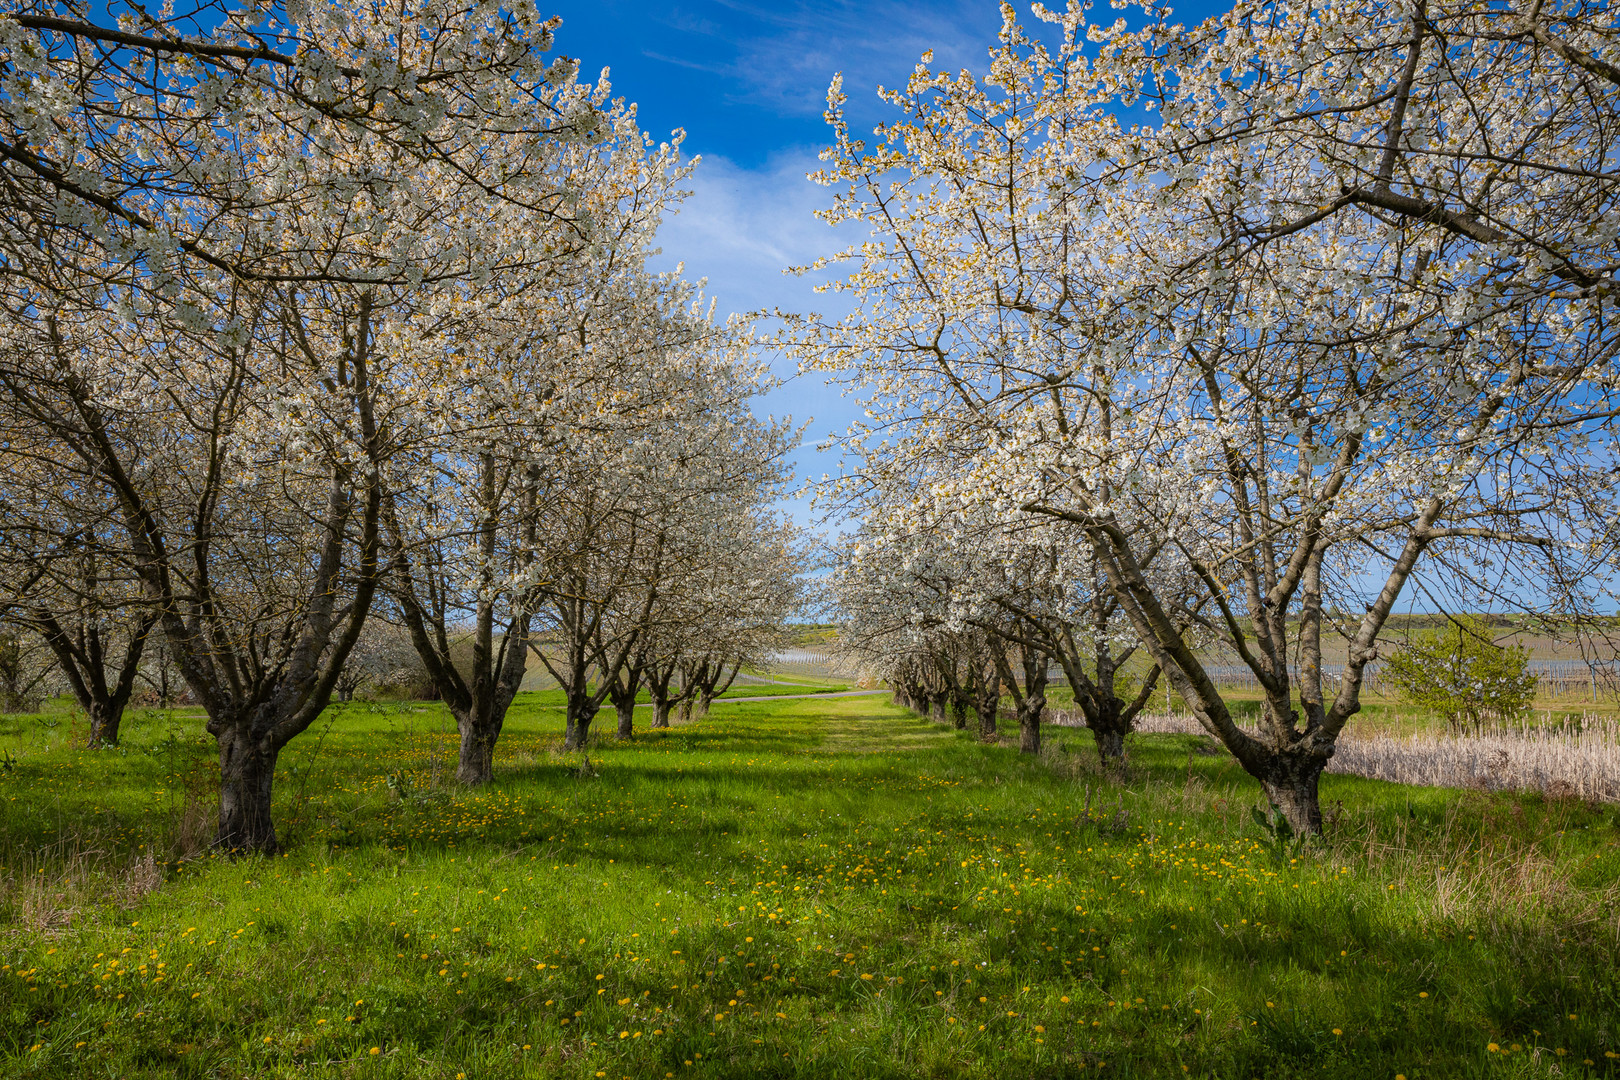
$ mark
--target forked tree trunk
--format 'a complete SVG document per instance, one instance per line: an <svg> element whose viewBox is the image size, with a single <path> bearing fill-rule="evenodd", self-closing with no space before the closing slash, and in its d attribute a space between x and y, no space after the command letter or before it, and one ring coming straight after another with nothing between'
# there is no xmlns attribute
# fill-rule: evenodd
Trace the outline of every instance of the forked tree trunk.
<svg viewBox="0 0 1620 1080"><path fill-rule="evenodd" d="M1020 754L1039 755L1041 744L1041 721L1046 705L1045 690L1048 678L1047 670L1048 662L1046 655L1025 648L1023 659L1023 684L1021 689L1016 680L1008 680L1016 700L1016 711L1020 732Z"/></svg>
<svg viewBox="0 0 1620 1080"><path fill-rule="evenodd" d="M274 773L279 751L260 740L253 740L246 724L228 729L218 737L221 777L220 805L216 846L227 851L243 853L275 854L280 848L272 817L272 796Z"/></svg>
<svg viewBox="0 0 1620 1080"><path fill-rule="evenodd" d="M1124 739L1130 728L1130 723L1125 717L1117 698L1108 694L1099 696L1104 700L1090 702L1087 710L1087 726L1091 729L1100 761L1105 769L1122 765L1126 759Z"/></svg>

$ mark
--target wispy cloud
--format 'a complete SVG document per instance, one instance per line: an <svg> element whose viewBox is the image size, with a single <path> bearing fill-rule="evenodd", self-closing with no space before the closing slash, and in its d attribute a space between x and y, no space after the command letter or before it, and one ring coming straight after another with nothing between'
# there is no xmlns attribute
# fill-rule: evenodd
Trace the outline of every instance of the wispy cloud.
<svg viewBox="0 0 1620 1080"><path fill-rule="evenodd" d="M841 296L815 293L814 286L826 276L786 274L788 266L808 264L839 249L848 240L814 217L814 211L829 201L829 193L805 178L819 164L813 154L802 151L782 154L760 169L745 169L721 157L704 158L693 177L691 197L665 223L658 238L664 253L655 264L666 270L683 261L688 278L704 278L723 313L783 310L837 315L846 310ZM837 452L818 452L815 445L830 434L843 431L859 412L859 406L817 375L798 377L792 357L772 356L774 371L787 382L760 403L760 411L811 422L804 447L795 456L800 477L815 477L840 470ZM812 525L808 504L800 500L785 507L801 525Z"/></svg>
<svg viewBox="0 0 1620 1080"><path fill-rule="evenodd" d="M893 86L904 80L923 51L933 49L937 65L980 67L1001 23L997 4L983 0L960 0L923 4L898 0L806 0L774 5L718 0L734 17L723 21L693 17L677 5L664 18L672 30L705 35L731 57L713 70L735 81L729 94L757 105L766 105L786 115L815 116L824 109L826 88L833 74L843 72L857 108L864 103L856 98L881 84ZM649 51L648 57L677 62Z"/></svg>

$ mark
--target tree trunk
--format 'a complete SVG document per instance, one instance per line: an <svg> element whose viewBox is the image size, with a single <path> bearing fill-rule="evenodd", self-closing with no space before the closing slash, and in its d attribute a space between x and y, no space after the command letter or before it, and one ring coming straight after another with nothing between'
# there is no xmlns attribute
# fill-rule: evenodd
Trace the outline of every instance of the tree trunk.
<svg viewBox="0 0 1620 1080"><path fill-rule="evenodd" d="M471 786L483 785L493 780L493 754L499 732L499 724L479 723L477 718L469 715L465 718L458 716L457 721L460 734L460 743L456 778L459 783Z"/></svg>
<svg viewBox="0 0 1620 1080"><path fill-rule="evenodd" d="M1092 731L1101 763L1106 768L1122 765L1125 760L1124 732L1122 728L1108 728L1093 726Z"/></svg>
<svg viewBox="0 0 1620 1080"><path fill-rule="evenodd" d="M1279 810L1297 835L1321 834L1322 826L1319 792L1319 779L1327 760L1316 755L1279 755L1274 756L1265 775L1257 777L1270 803Z"/></svg>
<svg viewBox="0 0 1620 1080"><path fill-rule="evenodd" d="M634 700L615 702L615 708L617 719L617 738L622 741L628 741L634 738L633 724L635 705Z"/></svg>
<svg viewBox="0 0 1620 1080"><path fill-rule="evenodd" d="M1105 769L1123 764L1125 760L1125 749L1124 738L1131 726L1120 706L1120 702L1112 694L1100 693L1086 702L1086 713L1087 725L1092 731L1100 761Z"/></svg>
<svg viewBox="0 0 1620 1080"><path fill-rule="evenodd" d="M216 846L225 850L242 853L274 854L280 849L271 814L273 776L279 750L251 737L244 725L220 735L219 744L221 779L220 805Z"/></svg>
<svg viewBox="0 0 1620 1080"><path fill-rule="evenodd" d="M121 707L115 708L107 703L98 703L87 711L89 723L88 748L112 747L117 745L123 711Z"/></svg>
<svg viewBox="0 0 1620 1080"><path fill-rule="evenodd" d="M1045 707L1045 700L1043 696L1031 696L1025 698L1020 704L1018 715L1020 730L1020 754L1039 754L1041 745L1041 715Z"/></svg>
<svg viewBox="0 0 1620 1080"><path fill-rule="evenodd" d="M1017 704L1017 717L1020 729L1020 753L1034 755L1040 753L1041 737L1041 721L1046 705L1045 693L1049 660L1045 654L1024 648L1022 662L1024 677L1021 693L1016 681L1010 681Z"/></svg>
<svg viewBox="0 0 1620 1080"><path fill-rule="evenodd" d="M571 703L568 711L567 726L565 734L564 750L572 750L579 749L585 746L589 737L589 730L597 708L587 700Z"/></svg>
<svg viewBox="0 0 1620 1080"><path fill-rule="evenodd" d="M967 716L971 703L964 697L958 696L952 698L952 724L956 730L965 730L967 726Z"/></svg>
<svg viewBox="0 0 1620 1080"><path fill-rule="evenodd" d="M655 697L652 704L652 717L649 725L655 729L666 729L670 727L670 712L671 706L667 697Z"/></svg>
<svg viewBox="0 0 1620 1080"><path fill-rule="evenodd" d="M981 703L976 706L978 721L979 737L982 742L993 743L997 738L997 716L999 701L992 698L988 704Z"/></svg>

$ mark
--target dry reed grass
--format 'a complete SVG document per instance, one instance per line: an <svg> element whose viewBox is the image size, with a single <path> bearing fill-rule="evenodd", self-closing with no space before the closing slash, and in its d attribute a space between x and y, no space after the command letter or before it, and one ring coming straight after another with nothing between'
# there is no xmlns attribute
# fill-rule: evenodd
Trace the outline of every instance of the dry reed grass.
<svg viewBox="0 0 1620 1080"><path fill-rule="evenodd" d="M1402 737L1379 734L1359 735L1351 726L1341 738L1327 771L1406 784L1495 791L1537 791L1552 799L1574 798L1592 802L1620 803L1620 719L1589 714L1580 721L1537 726L1522 724L1474 734L1420 733ZM1144 733L1206 735L1196 719L1183 713L1139 716L1135 730ZM1085 726L1078 711L1051 710L1048 721L1061 726Z"/></svg>
<svg viewBox="0 0 1620 1080"><path fill-rule="evenodd" d="M162 886L166 868L150 845L140 852L117 855L76 838L70 842L32 853L30 858L17 860L8 873L0 876L0 925L25 936L57 936L71 931L82 914L107 905L123 910L133 910L142 898Z"/></svg>

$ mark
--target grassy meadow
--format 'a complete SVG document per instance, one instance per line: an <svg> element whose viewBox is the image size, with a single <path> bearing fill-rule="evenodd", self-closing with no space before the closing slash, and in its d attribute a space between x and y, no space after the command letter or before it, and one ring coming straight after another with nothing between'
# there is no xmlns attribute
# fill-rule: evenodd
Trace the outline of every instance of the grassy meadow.
<svg viewBox="0 0 1620 1080"><path fill-rule="evenodd" d="M876 696L721 703L703 720L590 748L593 776L560 750L561 716L546 695L525 695L511 712L490 788L453 787L455 734L442 709L425 704L337 706L282 756L277 811L286 853L270 860L209 858L213 749L193 717L140 712L115 751L78 750L70 721L0 717L0 1074L21 1077L797 1077L1609 1077L1620 1075L1620 820L1615 807L1324 777L1329 836L1302 848L1276 839L1251 818L1259 789L1200 736L1133 736L1128 775L1101 776L1086 732L1053 729L1038 760L921 720Z"/></svg>

